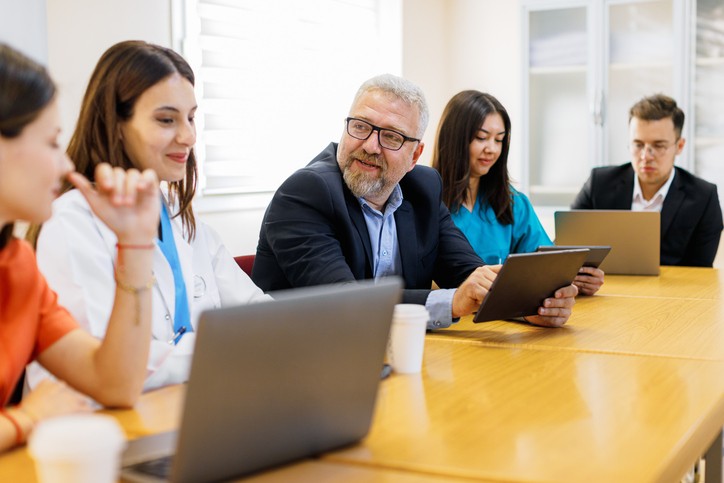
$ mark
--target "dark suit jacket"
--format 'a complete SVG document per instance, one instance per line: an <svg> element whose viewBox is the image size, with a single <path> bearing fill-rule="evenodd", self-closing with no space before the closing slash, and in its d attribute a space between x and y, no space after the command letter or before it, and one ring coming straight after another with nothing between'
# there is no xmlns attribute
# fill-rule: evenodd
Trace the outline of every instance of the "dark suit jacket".
<svg viewBox="0 0 724 483"><path fill-rule="evenodd" d="M252 276L255 283L265 291L373 278L371 245L365 221L359 202L346 186L336 160L337 143L332 143L307 166L287 179L274 195L263 220ZM403 302L425 304L433 280L442 288L454 288L460 285L472 271L483 263L451 220L448 210L441 201L441 178L435 170L422 166L417 166L400 181L404 201L394 214L396 225L405 289Z"/></svg>
<svg viewBox="0 0 724 483"><path fill-rule="evenodd" d="M705 181L676 166L676 174L664 201L661 213L661 242L660 265L698 266L712 266L718 247L723 226L721 209L718 198L716 185ZM572 205L572 209L607 209L630 210L632 204L634 173L631 162L619 166L595 168Z"/></svg>

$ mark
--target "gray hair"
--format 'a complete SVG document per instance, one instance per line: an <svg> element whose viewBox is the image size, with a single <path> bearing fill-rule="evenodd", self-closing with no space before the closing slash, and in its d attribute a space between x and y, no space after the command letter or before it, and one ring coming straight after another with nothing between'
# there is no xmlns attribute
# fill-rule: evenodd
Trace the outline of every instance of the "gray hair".
<svg viewBox="0 0 724 483"><path fill-rule="evenodd" d="M364 82L356 93L353 103L354 106L360 97L368 91L379 90L383 92L391 94L400 99L407 104L417 108L419 115L419 123L417 137L422 138L427 126L429 119L429 112L425 97L420 87L408 80L391 74L383 74L372 78Z"/></svg>

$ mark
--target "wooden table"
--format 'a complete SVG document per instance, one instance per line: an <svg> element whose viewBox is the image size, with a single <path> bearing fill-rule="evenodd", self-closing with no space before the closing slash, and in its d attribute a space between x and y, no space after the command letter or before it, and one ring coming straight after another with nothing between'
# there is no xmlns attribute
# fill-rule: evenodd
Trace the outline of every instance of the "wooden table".
<svg viewBox="0 0 724 483"><path fill-rule="evenodd" d="M605 275L604 284L598 294L603 295L614 295L666 298L683 298L724 300L724 272L717 269L694 267L680 267L662 266L660 276L643 276Z"/></svg>
<svg viewBox="0 0 724 483"><path fill-rule="evenodd" d="M450 477L438 477L381 468L314 460L305 460L298 463L258 474L251 477L239 480L248 483L286 483L291 481L305 483L331 482L368 483L440 483L453 481L466 481ZM20 449L0 457L0 482L26 483L38 481L31 458L24 449Z"/></svg>
<svg viewBox="0 0 724 483"><path fill-rule="evenodd" d="M331 481L386 483L398 482L405 483L441 483L452 479L431 475L424 475L377 467L369 467L308 459L300 462L262 473L240 480L245 482L262 483L286 482L290 481L316 483L322 481ZM144 394L134 410L106 410L100 412L116 417L129 439L177 429L185 390L184 384L164 388ZM0 482L35 482L37 478L32 460L26 448L23 447L0 456Z"/></svg>
<svg viewBox="0 0 724 483"><path fill-rule="evenodd" d="M723 362L687 359L512 348L488 347L463 341L427 339L423 374L410 376L394 375L382 383L371 433L360 445L254 477L251 481L416 481L429 482L473 478L483 481L637 481L676 481L709 445L724 422ZM134 411L107 411L120 421L130 438L176 428L185 386L175 386L145 394ZM0 457L0 481L34 481L34 472L25 448Z"/></svg>
<svg viewBox="0 0 724 483"><path fill-rule="evenodd" d="M598 296L578 297L571 320L563 327L555 329L538 327L530 324L505 321L497 321L475 324L470 315L447 329L434 332L427 336L434 339L460 339L472 343L490 346L566 350L606 353L648 355L706 360L724 360L724 303L718 300L672 299L639 297Z"/></svg>
<svg viewBox="0 0 724 483"><path fill-rule="evenodd" d="M485 347L460 341L427 339L422 376L396 376L382 385L372 431L361 445L324 456L325 461L360 464L423 474L504 481L609 482L675 482L704 453L724 424L724 362L563 351Z"/></svg>
<svg viewBox="0 0 724 483"><path fill-rule="evenodd" d="M474 325L469 317L449 329L427 335L423 374L415 376L393 376L382 383L371 433L360 445L253 477L251 481L458 481L472 478L478 481L584 481L588 483L615 481L657 482L676 481L708 447L714 463L721 463L721 439L712 443L724 424L724 304L720 296L724 287L718 270L663 267L661 277L609 276L599 296L579 298L572 318L565 328L551 329L500 321ZM106 412L117 418L130 439L177 428L185 387L174 386L144 394L134 410ZM0 456L0 481L35 481L33 466L25 448Z"/></svg>

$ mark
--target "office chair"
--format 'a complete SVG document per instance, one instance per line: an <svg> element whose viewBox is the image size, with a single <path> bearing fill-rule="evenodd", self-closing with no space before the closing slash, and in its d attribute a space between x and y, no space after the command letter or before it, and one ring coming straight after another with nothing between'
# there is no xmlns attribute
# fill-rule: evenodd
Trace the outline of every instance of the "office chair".
<svg viewBox="0 0 724 483"><path fill-rule="evenodd" d="M255 258L255 255L243 255L234 257L235 261L244 272L251 278L253 266Z"/></svg>

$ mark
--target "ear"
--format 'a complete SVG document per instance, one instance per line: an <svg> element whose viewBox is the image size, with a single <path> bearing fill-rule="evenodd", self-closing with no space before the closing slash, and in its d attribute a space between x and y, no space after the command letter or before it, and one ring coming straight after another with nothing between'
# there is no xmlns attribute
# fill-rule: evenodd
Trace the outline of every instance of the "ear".
<svg viewBox="0 0 724 483"><path fill-rule="evenodd" d="M676 155L678 155L682 152L684 147L686 143L686 139L682 137L677 141L676 151Z"/></svg>
<svg viewBox="0 0 724 483"><path fill-rule="evenodd" d="M420 157L424 149L424 142L420 141L419 141L417 146L414 151L412 157L412 161L409 167L408 172L412 170L416 164Z"/></svg>

